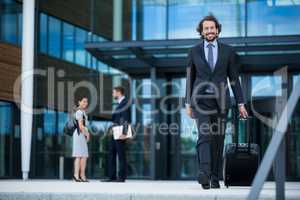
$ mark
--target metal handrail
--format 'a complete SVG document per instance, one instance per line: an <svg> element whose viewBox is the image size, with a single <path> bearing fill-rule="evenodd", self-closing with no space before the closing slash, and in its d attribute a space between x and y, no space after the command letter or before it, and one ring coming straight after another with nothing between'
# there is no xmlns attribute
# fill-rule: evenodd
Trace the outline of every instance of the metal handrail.
<svg viewBox="0 0 300 200"><path fill-rule="evenodd" d="M272 164L276 156L282 142L284 138L284 135L287 129L288 124L296 107L298 99L300 95L300 80L298 80L292 92L284 109L282 113L279 121L274 132L271 140L265 153L262 161L260 166L259 167L254 179L252 183L252 187L248 195L247 200L257 200L261 191L265 181L272 166Z"/></svg>

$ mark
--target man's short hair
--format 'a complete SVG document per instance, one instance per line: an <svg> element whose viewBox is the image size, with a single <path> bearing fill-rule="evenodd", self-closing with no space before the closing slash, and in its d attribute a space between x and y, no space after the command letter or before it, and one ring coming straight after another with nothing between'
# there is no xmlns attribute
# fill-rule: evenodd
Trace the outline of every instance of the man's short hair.
<svg viewBox="0 0 300 200"><path fill-rule="evenodd" d="M218 33L220 34L221 30L221 25L218 21L216 17L212 14L210 14L206 16L199 22L197 29L196 29L197 31L202 37L203 38L202 34L203 30L203 25L204 21L212 21L214 22L217 29L218 29Z"/></svg>
<svg viewBox="0 0 300 200"><path fill-rule="evenodd" d="M125 88L122 86L117 86L113 88L114 90L120 92L123 96L125 93Z"/></svg>

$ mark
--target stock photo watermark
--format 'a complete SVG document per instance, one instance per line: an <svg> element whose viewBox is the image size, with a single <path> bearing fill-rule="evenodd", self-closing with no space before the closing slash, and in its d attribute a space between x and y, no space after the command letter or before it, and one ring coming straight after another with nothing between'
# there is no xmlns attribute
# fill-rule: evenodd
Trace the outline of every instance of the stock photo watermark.
<svg viewBox="0 0 300 200"><path fill-rule="evenodd" d="M76 103L76 95L82 91L87 92L89 97L89 105L87 111L88 114L93 113L105 114L110 115L113 111L113 106L107 106L112 104L111 94L106 85L108 84L104 74L100 73L92 79L85 78L85 76L77 76L75 80L62 69L57 70L54 66L46 69L36 69L33 71L27 71L17 78L14 85L14 99L17 105L23 112L31 114L42 114L45 112L44 108L36 108L21 101L20 94L22 83L28 79L35 78L33 79L43 80L43 84L38 91L44 91L41 95L45 95L46 102L43 102L45 107L54 107L61 111L68 112L72 112ZM165 95L161 90L170 87L174 90L180 91L185 90L186 86L176 81L160 83L151 81L147 82L135 82L129 76L128 80L129 90L129 98L128 105L122 109L126 109L133 104L135 111L149 116L150 119L154 119L156 115L170 115L181 114L181 117L188 118L185 112L181 112L186 103L186 97L171 94ZM288 92L286 87L274 87L268 77L260 79L257 83L253 84L252 90L247 102L247 106L251 109L253 116L269 127L274 129L282 108L286 105L288 98ZM221 111L225 114L231 107L231 98L229 94L230 86L234 86L235 83L230 81L217 84L213 84L210 82L203 82L194 87L190 99L190 103L194 113L200 113L206 115L217 113ZM159 134L180 134L181 131L188 132L195 128L191 120L185 124L175 122L170 124L163 122L158 122L151 120L147 125L150 129L155 128ZM279 113L279 115L267 116L257 110L254 103L257 93L263 94L271 90L276 90L274 98L275 104L274 111ZM150 101L155 102L151 104L150 109L145 109L143 102L143 91L145 87L149 88L151 92ZM281 77L281 85L287 85L287 68L284 67L274 72L273 76ZM216 99L217 104L216 108L208 109L202 109L199 102L210 99ZM203 127L198 127L208 132L213 133L220 124L208 124ZM208 86L215 91L213 95L206 95L202 93ZM170 103L172 99L176 99L176 104L169 109L166 105ZM138 130L143 125L137 123L135 133L142 132ZM39 94L35 94L34 101ZM191 130L182 130L182 126L186 129ZM41 84L39 81L34 84ZM134 94L132 89L134 86Z"/></svg>

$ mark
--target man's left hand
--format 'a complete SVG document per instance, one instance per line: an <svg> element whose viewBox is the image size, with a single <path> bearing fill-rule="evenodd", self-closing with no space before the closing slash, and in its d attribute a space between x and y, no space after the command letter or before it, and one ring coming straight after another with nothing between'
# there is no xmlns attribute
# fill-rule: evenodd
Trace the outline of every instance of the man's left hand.
<svg viewBox="0 0 300 200"><path fill-rule="evenodd" d="M240 116L244 119L248 118L248 113L245 107L245 105L239 105L239 110Z"/></svg>

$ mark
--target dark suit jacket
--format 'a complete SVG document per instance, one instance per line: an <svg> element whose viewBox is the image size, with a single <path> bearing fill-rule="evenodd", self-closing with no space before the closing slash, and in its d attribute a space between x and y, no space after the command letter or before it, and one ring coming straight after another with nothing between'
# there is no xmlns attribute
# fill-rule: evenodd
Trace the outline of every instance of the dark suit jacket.
<svg viewBox="0 0 300 200"><path fill-rule="evenodd" d="M204 43L203 41L198 44L192 47L189 52L188 57L187 75L186 88L186 103L191 105L193 112L193 113L197 114L197 109L192 108L199 107L203 103L203 99L199 95L205 96L205 90L206 86L205 82L213 83L216 87L219 92L220 92L215 99L221 111L228 110L231 105L230 99L229 88L227 81L227 77L229 78L232 89L237 103L244 103L244 100L241 87L239 80L239 70L240 66L239 62L238 57L234 50L231 46L218 42L218 56L216 64L214 70L212 71L205 57L204 48Z"/></svg>
<svg viewBox="0 0 300 200"><path fill-rule="evenodd" d="M126 97L125 97L116 108L113 113L112 115L112 119L113 125L124 125L124 129L123 129L124 134L127 133L128 128L128 124L132 123L131 122L131 106L130 106L128 101Z"/></svg>

